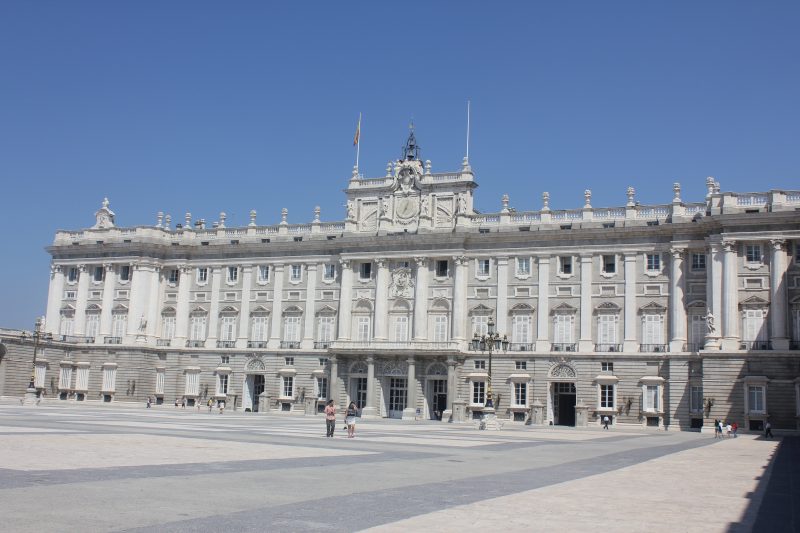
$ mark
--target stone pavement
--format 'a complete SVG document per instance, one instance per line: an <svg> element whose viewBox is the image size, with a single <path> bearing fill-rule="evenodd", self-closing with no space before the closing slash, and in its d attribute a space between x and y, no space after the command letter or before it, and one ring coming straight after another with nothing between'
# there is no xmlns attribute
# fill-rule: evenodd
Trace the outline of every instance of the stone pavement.
<svg viewBox="0 0 800 533"><path fill-rule="evenodd" d="M507 424L502 431L477 431L474 426L377 420L359 422L356 439L345 439L340 421L336 439L325 439L324 418L230 413L222 415L192 410L49 406L30 408L0 406L0 523L5 531L124 531L352 531L370 528L391 531L464 531L498 529L513 531L700 531L749 531L760 524L775 532L793 519L791 512L759 514L761 499L769 503L768 476L762 477L778 442L747 436L719 441L706 434L589 428L535 428ZM792 496L791 479L782 480L778 491Z"/></svg>

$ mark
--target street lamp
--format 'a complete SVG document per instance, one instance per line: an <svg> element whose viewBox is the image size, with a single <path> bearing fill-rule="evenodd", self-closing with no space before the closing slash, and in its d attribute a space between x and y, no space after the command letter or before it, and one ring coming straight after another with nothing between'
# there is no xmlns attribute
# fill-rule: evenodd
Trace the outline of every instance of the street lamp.
<svg viewBox="0 0 800 533"><path fill-rule="evenodd" d="M508 349L509 343L506 335L501 336L495 329L495 323L490 316L488 323L487 334L479 336L475 331L472 341L472 347L474 351L480 350L482 353L488 350L489 356L488 381L486 403L485 405L487 409L494 409L492 391L492 356L493 352L502 350L504 352Z"/></svg>
<svg viewBox="0 0 800 533"><path fill-rule="evenodd" d="M34 404L37 396L37 389L35 385L36 362L38 353L39 342L43 339L48 341L52 339L52 335L48 333L43 335L42 331L43 321L41 317L37 317L34 330L32 334L33 342L33 350L32 367L30 381L25 396L24 404ZM24 331L21 337L24 341L27 335Z"/></svg>

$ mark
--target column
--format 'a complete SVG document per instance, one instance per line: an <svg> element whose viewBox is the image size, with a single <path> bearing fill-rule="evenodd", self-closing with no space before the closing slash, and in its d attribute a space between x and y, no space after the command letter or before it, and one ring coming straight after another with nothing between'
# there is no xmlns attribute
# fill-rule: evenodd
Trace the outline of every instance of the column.
<svg viewBox="0 0 800 533"><path fill-rule="evenodd" d="M374 418L378 416L375 393L375 365L373 356L367 356L366 361L368 366L366 400L366 405L362 410L362 418Z"/></svg>
<svg viewBox="0 0 800 533"><path fill-rule="evenodd" d="M238 323L238 333L236 345L237 348L246 348L249 337L249 332L250 322L249 318L250 314L250 292L252 284L253 265L244 265L242 268L242 283L241 302Z"/></svg>
<svg viewBox="0 0 800 533"><path fill-rule="evenodd" d="M144 332L147 337L148 342L155 343L155 335L158 328L158 324L159 310L166 286L166 278L161 276L162 267L155 266L151 275L150 288L144 314L147 318L147 324Z"/></svg>
<svg viewBox="0 0 800 533"><path fill-rule="evenodd" d="M409 357L407 360L408 365L407 382L407 405L402 414L402 420L414 420L416 416L416 388L415 365L415 361L414 357Z"/></svg>
<svg viewBox="0 0 800 533"><path fill-rule="evenodd" d="M497 296L496 319L496 331L503 335L507 335L511 337L508 327L508 269L509 257L497 257Z"/></svg>
<svg viewBox="0 0 800 533"><path fill-rule="evenodd" d="M179 277L178 292L176 310L176 327L174 339L174 346L185 346L188 335L189 311L190 268L184 264L179 267Z"/></svg>
<svg viewBox="0 0 800 533"><path fill-rule="evenodd" d="M682 248L673 248L671 249L670 296L670 352L677 352L684 351L684 346L687 340L687 317L684 296L685 290L684 257L686 250Z"/></svg>
<svg viewBox="0 0 800 533"><path fill-rule="evenodd" d="M416 278L414 298L413 338L420 341L424 341L428 339L427 332L428 288L428 275L427 258L421 257L415 257L414 260L416 264Z"/></svg>
<svg viewBox="0 0 800 533"><path fill-rule="evenodd" d="M111 332L112 311L114 299L114 294L116 279L114 264L106 263L103 265L104 271L104 278L102 304L99 331L100 337L110 336Z"/></svg>
<svg viewBox="0 0 800 533"><path fill-rule="evenodd" d="M713 331L709 331L706 340L705 349L718 349L720 333L722 330L722 263L721 242L709 242L709 254L707 260L707 284L706 288L707 304L707 312L714 318L708 318L708 320L714 324Z"/></svg>
<svg viewBox="0 0 800 533"><path fill-rule="evenodd" d="M49 286L45 326L45 332L54 335L59 334L60 320L60 314L61 306L64 294L64 276L62 265L51 265L51 277Z"/></svg>
<svg viewBox="0 0 800 533"><path fill-rule="evenodd" d="M77 290L75 313L74 332L74 336L83 336L85 333L86 309L88 297L89 275L86 264L78 265L79 275Z"/></svg>
<svg viewBox="0 0 800 533"><path fill-rule="evenodd" d="M447 362L447 407L442 416L442 421L448 421L452 418L453 402L455 398L456 387L455 378L455 372L456 362L453 357L448 357Z"/></svg>
<svg viewBox="0 0 800 533"><path fill-rule="evenodd" d="M549 340L549 298L550 256L542 256L537 258L538 268L538 300L537 323L537 335L536 352L549 352L551 348Z"/></svg>
<svg viewBox="0 0 800 533"><path fill-rule="evenodd" d="M623 352L634 352L638 351L637 333L636 282L636 269L637 253L624 253L624 335Z"/></svg>
<svg viewBox="0 0 800 533"><path fill-rule="evenodd" d="M375 340L387 340L388 322L388 293L389 277L387 260L380 258L374 260L377 268L376 279L375 314L374 318L375 322L374 336Z"/></svg>
<svg viewBox="0 0 800 533"><path fill-rule="evenodd" d="M318 272L318 265L315 263L309 263L305 265L306 273L306 293L304 317L303 337L301 343L301 348L305 350L313 349L315 331L314 326L316 306L316 287Z"/></svg>
<svg viewBox="0 0 800 533"><path fill-rule="evenodd" d="M220 288L221 284L222 272L223 267L219 266L210 267L211 273L211 298L208 319L208 326L207 337L205 345L206 348L215 348L218 336L219 308Z"/></svg>
<svg viewBox="0 0 800 533"><path fill-rule="evenodd" d="M740 346L739 340L738 279L738 257L736 251L736 243L732 241L723 241L722 245L723 265L723 288L722 293L723 333L722 350L738 350Z"/></svg>
<svg viewBox="0 0 800 533"><path fill-rule="evenodd" d="M349 340L351 328L351 320L353 277L352 265L350 259L340 259L341 272L340 296L338 318L338 340Z"/></svg>
<svg viewBox="0 0 800 533"><path fill-rule="evenodd" d="M592 305L592 299L593 259L592 255L581 255L580 258L581 291L580 296L580 334L578 350L584 352L589 352L594 351L594 346L592 340L592 325L591 321L593 312Z"/></svg>
<svg viewBox="0 0 800 533"><path fill-rule="evenodd" d="M281 332L283 289L284 268L284 264L275 264L273 267L274 278L273 282L274 284L273 289L274 291L272 300L273 302L271 314L270 335L268 343L268 348L274 350L280 348Z"/></svg>
<svg viewBox="0 0 800 533"><path fill-rule="evenodd" d="M329 387L329 398L333 400L335 406L339 407L338 382L338 360L336 356L330 356L329 359L330 370Z"/></svg>
<svg viewBox="0 0 800 533"><path fill-rule="evenodd" d="M466 310L467 298L466 298L468 270L468 258L464 256L454 257L455 269L453 297L453 307L451 316L452 324L452 338L456 341L465 341L464 327L466 322Z"/></svg>
<svg viewBox="0 0 800 533"><path fill-rule="evenodd" d="M770 278L771 300L770 304L771 334L770 338L773 350L789 350L789 339L787 333L786 321L788 312L788 301L786 281L787 257L785 239L774 239L770 241L771 247Z"/></svg>

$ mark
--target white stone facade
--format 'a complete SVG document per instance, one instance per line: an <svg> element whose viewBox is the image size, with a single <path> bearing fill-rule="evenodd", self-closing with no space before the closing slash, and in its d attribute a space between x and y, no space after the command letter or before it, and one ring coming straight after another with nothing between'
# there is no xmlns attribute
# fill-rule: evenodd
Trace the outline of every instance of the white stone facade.
<svg viewBox="0 0 800 533"><path fill-rule="evenodd" d="M705 200L685 202L676 183L670 203L640 206L631 187L623 207L594 208L587 189L583 207L552 211L546 192L540 211L515 211L504 196L498 213L479 214L472 208L477 181L467 160L458 172L432 174L430 161L419 161L413 138L403 158L389 164L385 177L364 180L355 169L346 189L347 205L344 221L321 222L319 207L310 223L290 224L285 209L278 225L259 225L253 210L248 227L227 228L224 212L211 228L187 214L180 225L159 213L156 225L118 228L106 201L90 230L58 232L49 250L53 258L45 326L49 350L72 355L45 358L46 374L64 377L52 396L113 400L157 397L170 404L176 397L204 403L210 398L246 409L314 412L329 396L342 405L357 400L364 416L466 420L485 409L489 371L497 416L540 424L598 423L607 415L616 423L690 428L720 417L754 429L769 416L775 427L796 427L800 400L800 191L725 192L709 177ZM473 334L485 334L490 317L509 342L506 350L489 354L471 350Z"/></svg>

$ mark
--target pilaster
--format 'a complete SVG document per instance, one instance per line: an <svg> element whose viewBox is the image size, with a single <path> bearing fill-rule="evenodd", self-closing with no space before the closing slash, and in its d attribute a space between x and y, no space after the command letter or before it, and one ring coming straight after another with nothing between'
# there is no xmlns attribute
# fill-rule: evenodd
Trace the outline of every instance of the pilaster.
<svg viewBox="0 0 800 533"><path fill-rule="evenodd" d="M114 265L110 263L103 264L104 272L104 279L99 333L101 337L109 336L111 331L112 311L114 299L114 291L116 279Z"/></svg>
<svg viewBox="0 0 800 533"><path fill-rule="evenodd" d="M582 352L591 352L594 348L592 340L592 297L593 265L593 258L591 254L582 254L580 258L581 293L580 294L580 334L578 350Z"/></svg>
<svg viewBox="0 0 800 533"><path fill-rule="evenodd" d="M285 266L282 264L275 264L273 267L274 278L273 283L273 298L272 309L270 317L270 334L268 344L269 349L275 350L280 347L281 331L282 331L281 324L283 312L282 313L283 290L284 270Z"/></svg>
<svg viewBox="0 0 800 533"><path fill-rule="evenodd" d="M374 336L375 340L387 340L388 302L388 270L387 259L379 258L374 260L377 268L376 279L375 316L374 318L375 322Z"/></svg>
<svg viewBox="0 0 800 533"><path fill-rule="evenodd" d="M340 299L339 303L338 324L338 333L337 338L340 340L349 340L351 328L351 316L353 292L353 273L351 260L347 259L340 259L341 271Z"/></svg>
<svg viewBox="0 0 800 533"><path fill-rule="evenodd" d="M468 258L464 256L457 256L453 258L455 266L454 288L453 293L452 326L452 338L456 341L465 341L465 336L464 328L466 321L466 296L468 269Z"/></svg>
<svg viewBox="0 0 800 533"><path fill-rule="evenodd" d="M549 340L549 289L550 267L550 256L541 256L537 258L538 266L538 299L537 322L537 335L536 352L549 352L551 347Z"/></svg>
<svg viewBox="0 0 800 533"><path fill-rule="evenodd" d="M416 417L416 386L415 365L415 361L414 357L409 357L407 360L408 365L407 384L407 405L402 414L402 420L414 420Z"/></svg>
<svg viewBox="0 0 800 533"><path fill-rule="evenodd" d="M771 295L770 299L771 341L773 350L789 350L789 344L786 323L788 312L788 300L786 278L786 272L788 264L786 250L786 241L782 239L771 239L770 283Z"/></svg>
<svg viewBox="0 0 800 533"><path fill-rule="evenodd" d="M77 290L75 311L74 334L77 336L82 336L85 334L86 310L88 297L89 275L86 264L78 264L79 276Z"/></svg>
<svg viewBox="0 0 800 533"><path fill-rule="evenodd" d="M186 265L181 265L179 268L178 292L176 310L176 324L174 340L176 346L182 347L185 346L188 335L189 309L189 286L191 282L191 269Z"/></svg>
<svg viewBox="0 0 800 533"><path fill-rule="evenodd" d="M54 335L59 334L60 316L60 312L63 300L64 292L64 274L62 265L51 265L50 279L45 325L45 332Z"/></svg>
<svg viewBox="0 0 800 533"><path fill-rule="evenodd" d="M739 308L738 282L736 242L727 240L722 242L723 266L723 282L722 299L723 313L722 320L723 330L722 349L728 351L739 349Z"/></svg>
<svg viewBox="0 0 800 533"><path fill-rule="evenodd" d="M373 356L367 356L366 360L368 368L367 375L366 405L362 410L361 418L377 418L378 416L375 393L375 362Z"/></svg>
<svg viewBox="0 0 800 533"><path fill-rule="evenodd" d="M415 257L414 259L416 266L416 278L414 298L414 312L413 335L414 339L422 341L427 340L427 320L428 298L428 275L427 258L421 257Z"/></svg>
<svg viewBox="0 0 800 533"><path fill-rule="evenodd" d="M508 326L508 279L509 257L497 257L497 298L496 321L496 330L502 334L506 334L510 333Z"/></svg>
<svg viewBox="0 0 800 533"><path fill-rule="evenodd" d="M306 295L304 315L304 319L303 338L301 344L301 348L305 350L313 349L314 343L314 326L316 302L316 287L318 272L318 265L315 263L308 263L305 265L306 271Z"/></svg>
<svg viewBox="0 0 800 533"><path fill-rule="evenodd" d="M623 352L634 352L638 351L637 333L637 302L636 289L637 285L636 274L637 253L624 253L624 335Z"/></svg>
<svg viewBox="0 0 800 533"><path fill-rule="evenodd" d="M685 303L685 264L684 259L686 251L684 248L671 248L670 297L670 352L678 352L683 351L687 338L686 331L687 317Z"/></svg>
<svg viewBox="0 0 800 533"><path fill-rule="evenodd" d="M250 306L253 269L253 265L242 265L242 286L239 317L238 322L238 335L236 343L236 348L246 348L249 337L250 317Z"/></svg>
<svg viewBox="0 0 800 533"><path fill-rule="evenodd" d="M207 338L205 344L205 348L216 348L216 343L218 336L219 324L219 304L221 280L223 267L219 266L210 266L211 274L211 294L210 307L208 319L208 325Z"/></svg>

